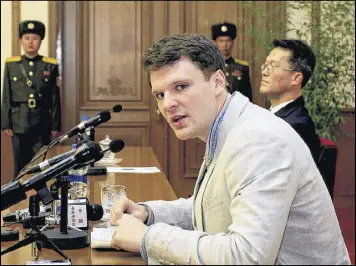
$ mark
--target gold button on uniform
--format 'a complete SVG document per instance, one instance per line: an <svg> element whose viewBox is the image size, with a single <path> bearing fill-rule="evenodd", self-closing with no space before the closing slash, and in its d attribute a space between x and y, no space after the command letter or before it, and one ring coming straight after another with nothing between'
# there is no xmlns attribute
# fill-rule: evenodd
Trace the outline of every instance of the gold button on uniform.
<svg viewBox="0 0 356 266"><path fill-rule="evenodd" d="M15 77L14 76L13 81L17 81L17 77Z"/></svg>
<svg viewBox="0 0 356 266"><path fill-rule="evenodd" d="M29 76L33 76L33 72L31 70L29 73Z"/></svg>
<svg viewBox="0 0 356 266"><path fill-rule="evenodd" d="M33 66L33 62L31 60L29 63L30 66Z"/></svg>

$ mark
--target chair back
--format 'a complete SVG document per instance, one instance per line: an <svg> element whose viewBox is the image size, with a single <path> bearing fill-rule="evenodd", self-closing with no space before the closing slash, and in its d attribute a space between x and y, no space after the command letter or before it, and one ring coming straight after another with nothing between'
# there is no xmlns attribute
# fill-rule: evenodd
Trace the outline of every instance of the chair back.
<svg viewBox="0 0 356 266"><path fill-rule="evenodd" d="M330 195L333 200L333 198L334 188L336 176L336 169L338 153L338 148L336 144L337 143L332 142L332 141L325 138L320 138L321 142L321 149L320 154L317 165L326 185Z"/></svg>

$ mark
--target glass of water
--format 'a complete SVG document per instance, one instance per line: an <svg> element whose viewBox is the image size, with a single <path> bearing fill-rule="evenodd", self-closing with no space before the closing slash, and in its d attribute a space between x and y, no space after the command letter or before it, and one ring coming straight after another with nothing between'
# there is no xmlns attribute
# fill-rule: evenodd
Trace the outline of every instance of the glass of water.
<svg viewBox="0 0 356 266"><path fill-rule="evenodd" d="M104 212L104 214L101 220L107 222L111 221L110 220L110 212L112 207L117 199L122 199L120 198L126 197L126 187L121 185L109 185L102 187L101 194L101 199L102 205Z"/></svg>

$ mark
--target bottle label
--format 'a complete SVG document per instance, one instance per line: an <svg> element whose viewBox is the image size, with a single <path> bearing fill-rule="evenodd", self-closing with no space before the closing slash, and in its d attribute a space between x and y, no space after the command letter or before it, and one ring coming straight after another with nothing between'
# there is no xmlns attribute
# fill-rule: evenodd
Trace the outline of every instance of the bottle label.
<svg viewBox="0 0 356 266"><path fill-rule="evenodd" d="M68 191L68 198L72 200L87 196L87 175L77 175L74 173L73 173L69 175L69 180L71 184L71 188Z"/></svg>

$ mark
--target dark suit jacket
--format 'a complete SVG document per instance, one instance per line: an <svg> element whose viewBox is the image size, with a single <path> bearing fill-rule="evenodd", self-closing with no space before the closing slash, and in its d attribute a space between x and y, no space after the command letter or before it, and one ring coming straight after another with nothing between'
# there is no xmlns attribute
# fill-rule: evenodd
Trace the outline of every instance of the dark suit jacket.
<svg viewBox="0 0 356 266"><path fill-rule="evenodd" d="M281 118L291 125L295 130L301 137L308 146L313 156L315 162L317 163L319 157L320 151L320 139L316 133L314 124L305 105L304 98L301 96L295 100L284 107L275 113L275 115Z"/></svg>

